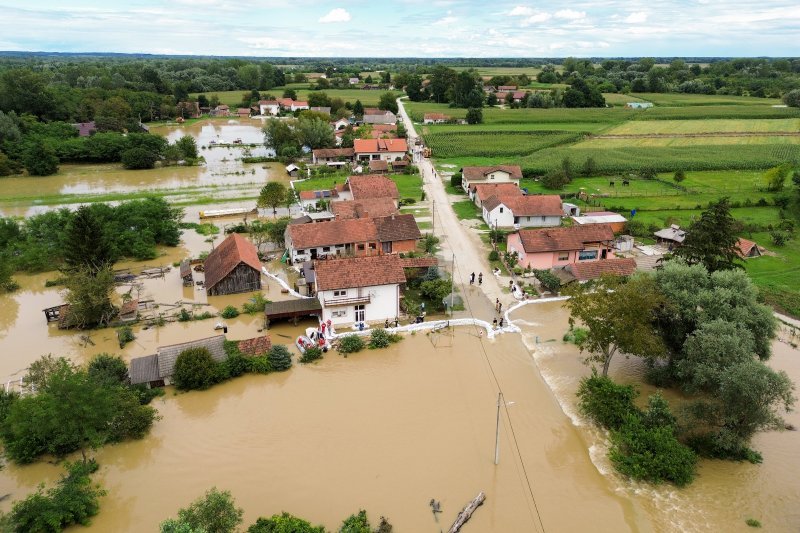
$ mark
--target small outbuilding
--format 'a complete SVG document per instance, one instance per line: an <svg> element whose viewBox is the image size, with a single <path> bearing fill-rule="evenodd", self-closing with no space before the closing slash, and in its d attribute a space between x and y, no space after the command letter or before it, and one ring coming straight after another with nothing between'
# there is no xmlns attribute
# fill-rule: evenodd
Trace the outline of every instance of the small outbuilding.
<svg viewBox="0 0 800 533"><path fill-rule="evenodd" d="M744 259L756 257L760 257L762 254L762 249L755 242L742 238L738 238L736 248L737 253L740 257Z"/></svg>
<svg viewBox="0 0 800 533"><path fill-rule="evenodd" d="M233 233L209 254L204 263L205 279L205 287L209 296L215 296L261 290L261 267L256 248L251 242L237 233Z"/></svg>
<svg viewBox="0 0 800 533"><path fill-rule="evenodd" d="M183 286L193 286L194 283L192 271L191 264L188 260L183 260L180 265L180 275L182 279Z"/></svg>
<svg viewBox="0 0 800 533"><path fill-rule="evenodd" d="M294 164L290 164L285 167L285 169L287 173L290 177L297 177L299 173L300 169L300 167Z"/></svg>

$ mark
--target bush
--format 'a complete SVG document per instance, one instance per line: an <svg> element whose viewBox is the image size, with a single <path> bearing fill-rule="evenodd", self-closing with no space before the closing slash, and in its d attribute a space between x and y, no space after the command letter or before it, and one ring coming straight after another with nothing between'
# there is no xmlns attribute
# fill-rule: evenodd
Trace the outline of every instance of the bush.
<svg viewBox="0 0 800 533"><path fill-rule="evenodd" d="M117 334L120 348L124 348L126 344L132 341L136 338L130 326L123 326L117 330Z"/></svg>
<svg viewBox="0 0 800 533"><path fill-rule="evenodd" d="M240 353L238 353L229 355L221 364L221 373L227 378L238 377L246 373L250 370L250 367L248 359Z"/></svg>
<svg viewBox="0 0 800 533"><path fill-rule="evenodd" d="M239 312L237 308L231 305L225 307L221 313L221 317L227 319L231 319L239 316Z"/></svg>
<svg viewBox="0 0 800 533"><path fill-rule="evenodd" d="M368 345L370 349L385 348L391 344L401 340L401 336L397 334L393 334L382 328L377 328L372 330Z"/></svg>
<svg viewBox="0 0 800 533"><path fill-rule="evenodd" d="M455 172L450 178L450 185L455 188L457 189L461 189L463 180L462 178L462 174L459 172Z"/></svg>
<svg viewBox="0 0 800 533"><path fill-rule="evenodd" d="M499 253L495 250L491 250L488 255L489 262L490 261L498 261L499 259Z"/></svg>
<svg viewBox="0 0 800 533"><path fill-rule="evenodd" d="M547 189L556 190L560 190L571 181L564 171L556 170L547 173L541 180L542 185Z"/></svg>
<svg viewBox="0 0 800 533"><path fill-rule="evenodd" d="M277 371L283 371L287 370L292 366L291 355L287 347L283 345L274 345L267 354L267 359L272 370Z"/></svg>
<svg viewBox="0 0 800 533"><path fill-rule="evenodd" d="M609 456L615 467L622 473L634 479L658 483L664 481L669 481L679 486L684 486L693 480L697 457L693 451L676 439L673 428L669 426L649 426L644 423L642 418L636 414L627 414L620 428L611 434L612 445Z"/></svg>
<svg viewBox="0 0 800 533"><path fill-rule="evenodd" d="M59 480L56 487L50 489L45 493L41 485L35 493L20 501L15 502L7 519L8 530L16 532L44 532L59 531L73 524L88 525L90 519L99 512L99 499L106 492L91 483L90 475L97 471L98 465L93 459L85 462L66 463L67 474Z"/></svg>
<svg viewBox="0 0 800 533"><path fill-rule="evenodd" d="M326 529L322 526L313 526L307 521L284 512L280 515L274 515L269 518L259 517L255 523L248 528L247 533L325 533Z"/></svg>
<svg viewBox="0 0 800 533"><path fill-rule="evenodd" d="M136 148L132 148L122 152L121 157L122 164L125 169L150 169L154 168L155 164L158 159L158 155L155 153L145 148L138 147Z"/></svg>
<svg viewBox="0 0 800 533"><path fill-rule="evenodd" d="M299 360L299 362L305 364L323 358L323 353L321 349L313 346L306 349L302 356Z"/></svg>
<svg viewBox="0 0 800 533"><path fill-rule="evenodd" d="M192 315L185 309L181 309L177 316L177 321L182 322L191 321L192 319Z"/></svg>
<svg viewBox="0 0 800 533"><path fill-rule="evenodd" d="M469 124L479 124L483 122L483 117L481 108L469 108L466 115L466 122Z"/></svg>
<svg viewBox="0 0 800 533"><path fill-rule="evenodd" d="M118 385L128 383L128 366L120 356L102 353L95 356L88 365L87 370L89 377L99 383L111 385Z"/></svg>
<svg viewBox="0 0 800 533"><path fill-rule="evenodd" d="M534 275L544 289L549 292L556 294L559 292L561 285L560 279L549 270L535 270Z"/></svg>
<svg viewBox="0 0 800 533"><path fill-rule="evenodd" d="M181 390L202 390L207 389L216 383L220 381L220 366L213 358L208 349L204 348L190 348L180 353L176 360L174 372L172 379L176 387Z"/></svg>
<svg viewBox="0 0 800 533"><path fill-rule="evenodd" d="M601 426L608 429L617 429L622 426L628 415L638 413L633 401L638 395L638 391L634 387L627 385L619 385L613 382L610 378L598 375L594 370L592 375L582 379L577 394L579 398L579 408L580 412Z"/></svg>
<svg viewBox="0 0 800 533"><path fill-rule="evenodd" d="M685 172L682 170L677 170L674 174L673 178L676 183L680 183L686 179Z"/></svg>
<svg viewBox="0 0 800 533"><path fill-rule="evenodd" d="M366 345L363 339L360 336L353 334L343 336L340 340L338 348L338 352L345 354L358 352L364 349Z"/></svg>
<svg viewBox="0 0 800 533"><path fill-rule="evenodd" d="M253 373L267 374L273 370L267 355L263 355L265 356L260 356L249 358L248 362L249 364L249 371Z"/></svg>
<svg viewBox="0 0 800 533"><path fill-rule="evenodd" d="M563 335L563 341L572 343L576 345L581 345L585 340L588 335L588 330L583 328L577 327L571 327L569 331Z"/></svg>
<svg viewBox="0 0 800 533"><path fill-rule="evenodd" d="M788 234L784 232L778 231L772 231L770 234L773 244L777 246L784 246L788 240Z"/></svg>
<svg viewBox="0 0 800 533"><path fill-rule="evenodd" d="M253 296L246 302L242 306L244 313L249 314L263 313L265 309L266 304L271 303L271 301L265 298L262 293L258 293Z"/></svg>
<svg viewBox="0 0 800 533"><path fill-rule="evenodd" d="M761 522L759 520L751 518L749 518L744 522L750 527L757 528L761 528L762 526Z"/></svg>

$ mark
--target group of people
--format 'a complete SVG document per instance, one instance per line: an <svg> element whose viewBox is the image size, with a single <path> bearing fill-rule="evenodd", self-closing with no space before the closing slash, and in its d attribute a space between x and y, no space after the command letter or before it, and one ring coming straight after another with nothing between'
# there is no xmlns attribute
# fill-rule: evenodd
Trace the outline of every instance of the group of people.
<svg viewBox="0 0 800 533"><path fill-rule="evenodd" d="M473 271L470 276L470 285L473 285L475 282L475 274ZM482 272L478 274L478 286L482 285L483 278L482 273Z"/></svg>

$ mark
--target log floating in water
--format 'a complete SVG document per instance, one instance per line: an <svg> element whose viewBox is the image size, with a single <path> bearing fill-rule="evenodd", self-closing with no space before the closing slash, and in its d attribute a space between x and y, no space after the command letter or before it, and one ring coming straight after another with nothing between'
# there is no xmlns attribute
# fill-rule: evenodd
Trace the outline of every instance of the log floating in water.
<svg viewBox="0 0 800 533"><path fill-rule="evenodd" d="M448 533L458 533L459 531L471 517L477 508L482 505L486 498L485 494L482 490L471 502L467 504L463 510L458 515L455 521L448 531Z"/></svg>

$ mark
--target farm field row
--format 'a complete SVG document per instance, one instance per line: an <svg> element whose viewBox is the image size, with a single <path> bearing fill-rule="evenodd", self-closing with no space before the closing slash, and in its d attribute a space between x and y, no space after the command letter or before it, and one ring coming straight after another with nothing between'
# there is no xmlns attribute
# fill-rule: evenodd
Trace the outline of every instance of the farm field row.
<svg viewBox="0 0 800 533"><path fill-rule="evenodd" d="M795 145L800 144L800 134L791 136L787 135L782 136L772 135L747 134L722 136L710 134L701 136L674 136L652 137L598 138L587 139L575 145L575 148L598 149L622 149L628 147L686 147L732 145L761 145L767 147L773 147L777 145Z"/></svg>
<svg viewBox="0 0 800 533"><path fill-rule="evenodd" d="M483 131L470 131L461 133L432 133L425 136L427 144L435 157L451 158L461 156L485 156L489 157L504 156L512 157L530 154L541 149L568 143L576 141L582 137L580 133L562 132L545 132L495 131L491 132Z"/></svg>
<svg viewBox="0 0 800 533"><path fill-rule="evenodd" d="M531 121L519 123L486 123L474 125L452 124L432 124L420 126L416 129L424 135L430 133L454 133L477 132L530 132L541 131L576 132L600 134L607 134L609 129L615 126L613 124L598 122L537 122Z"/></svg>
<svg viewBox="0 0 800 533"><path fill-rule="evenodd" d="M365 107L373 106L377 106L380 96L386 91L378 90L348 89L325 89L327 90L315 92L325 92L330 98L340 98L347 102L353 103L359 99ZM237 91L218 91L203 93L209 98L215 95L219 98L220 103L225 104L231 107L238 107L242 100L243 95L249 94L249 91L235 90ZM303 100L307 98L311 90L307 88L309 84L293 84L293 86L287 86L296 90L298 100ZM267 91L262 91L263 95L271 95L275 97L282 97L284 90L288 87L277 87ZM190 97L196 97L198 93L192 93ZM293 88L298 85L305 88Z"/></svg>
<svg viewBox="0 0 800 533"><path fill-rule="evenodd" d="M684 120L631 121L614 127L604 133L611 135L675 134L720 133L800 132L800 119L794 118L788 119L754 120L732 119Z"/></svg>
<svg viewBox="0 0 800 533"><path fill-rule="evenodd" d="M698 106L721 105L761 105L768 106L781 104L780 99L743 96L721 95L710 95L675 93L632 93L632 95L646 101L652 102L657 106Z"/></svg>
<svg viewBox="0 0 800 533"><path fill-rule="evenodd" d="M643 99L632 95L627 94L611 93L603 93L605 100L608 105L617 106L624 106L630 102L647 102Z"/></svg>

